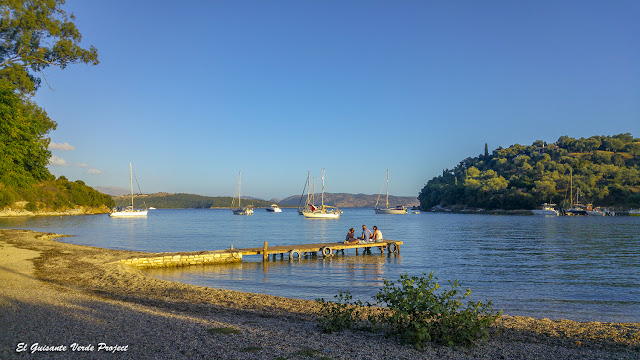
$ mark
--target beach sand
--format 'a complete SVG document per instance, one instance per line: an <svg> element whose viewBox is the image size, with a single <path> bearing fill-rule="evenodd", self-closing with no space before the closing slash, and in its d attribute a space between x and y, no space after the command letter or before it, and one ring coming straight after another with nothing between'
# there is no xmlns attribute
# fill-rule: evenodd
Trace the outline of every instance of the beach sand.
<svg viewBox="0 0 640 360"><path fill-rule="evenodd" d="M186 285L148 278L139 270L121 264L119 260L143 255L136 252L104 249L63 243L54 240L61 236L21 230L0 230L0 359L88 359L398 359L640 359L640 324L632 323L621 324L502 316L493 328L491 338L470 348L430 345L421 350L401 344L381 334L359 331L323 334L313 319L319 308L314 301L309 301Z"/></svg>

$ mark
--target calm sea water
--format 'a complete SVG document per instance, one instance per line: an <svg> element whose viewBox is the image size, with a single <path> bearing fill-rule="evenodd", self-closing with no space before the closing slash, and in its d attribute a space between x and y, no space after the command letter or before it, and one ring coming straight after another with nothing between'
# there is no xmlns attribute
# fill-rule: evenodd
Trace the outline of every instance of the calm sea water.
<svg viewBox="0 0 640 360"><path fill-rule="evenodd" d="M160 252L215 250L228 248L261 247L264 240L273 245L334 242L343 240L349 227L360 229L362 224L379 226L385 238L405 241L400 254L382 256L377 252L355 256L355 250L325 259L321 257L289 262L286 256L263 264L261 256L246 256L240 264L192 267L147 271L150 276L190 284L307 299L331 299L341 290L349 290L357 300L372 301L385 279L397 280L401 274L419 275L433 271L441 284L458 278L464 288L471 288L473 300L492 300L494 309L502 309L506 314L588 321L640 322L640 217L556 217L429 213L401 215L376 215L372 209L345 209L340 220L305 219L293 209L286 209L281 213L270 213L258 208L253 216L233 216L230 210L193 209L175 210L151 210L147 219L112 219L106 215L20 218L0 218L0 228L16 228L75 235L60 241L108 248Z"/></svg>

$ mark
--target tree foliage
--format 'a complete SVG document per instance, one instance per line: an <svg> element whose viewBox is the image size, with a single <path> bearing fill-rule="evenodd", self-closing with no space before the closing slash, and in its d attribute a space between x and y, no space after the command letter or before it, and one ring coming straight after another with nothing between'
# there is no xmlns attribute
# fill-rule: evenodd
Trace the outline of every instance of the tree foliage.
<svg viewBox="0 0 640 360"><path fill-rule="evenodd" d="M77 63L98 65L98 56L97 49L92 46L87 50L80 46L82 36L74 23L75 18L73 14L69 15L60 7L65 4L65 0L1 0L0 5L0 79L5 79L11 82L23 93L34 93L41 84L42 71L50 66L58 67L64 69L67 65Z"/></svg>
<svg viewBox="0 0 640 360"><path fill-rule="evenodd" d="M56 123L49 118L44 110L32 102L17 95L12 85L5 81L0 79L0 182L12 186L26 186L38 181L52 179L51 175L46 167L51 154L48 149L49 141L47 134L56 127Z"/></svg>
<svg viewBox="0 0 640 360"><path fill-rule="evenodd" d="M545 201L568 206L572 181L574 194L579 186L583 202L592 203L599 206L610 206L625 208L640 206L640 140L627 133L610 136L595 136L577 139L562 135L554 145L539 140L528 146L518 144L494 150L491 155L482 154L477 157L464 159L454 169L444 170L442 175L429 180L419 194L422 209L427 209L435 206L498 209L533 209Z"/></svg>
<svg viewBox="0 0 640 360"><path fill-rule="evenodd" d="M74 63L98 64L98 52L92 45L88 50L80 47L81 35L74 23L75 18L61 9L65 0L0 0L0 209L21 200L27 200L26 208L31 211L72 207L76 205L95 206L114 204L111 198L92 189L80 181L70 182L63 178L56 180L47 168L51 154L48 148L50 141L48 135L57 125L42 108L36 105L30 98L40 86L42 71L49 67L63 68Z"/></svg>

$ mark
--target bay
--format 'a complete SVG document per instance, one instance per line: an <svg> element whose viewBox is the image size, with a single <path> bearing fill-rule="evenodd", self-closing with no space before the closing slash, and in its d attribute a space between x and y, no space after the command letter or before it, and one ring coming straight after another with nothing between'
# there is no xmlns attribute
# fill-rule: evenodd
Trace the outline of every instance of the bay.
<svg viewBox="0 0 640 360"><path fill-rule="evenodd" d="M332 299L340 291L350 291L354 298L372 302L385 278L394 281L402 274L418 275L433 272L443 287L447 287L447 280L458 279L463 288L471 288L473 300L492 300L494 309L502 309L506 314L583 321L640 322L640 217L556 217L434 213L398 215L376 215L372 209L346 209L339 220L306 219L294 209L286 209L281 213L270 213L258 208L253 216L235 216L225 209L160 209L151 211L146 219L113 219L105 215L0 218L0 228L16 228L73 235L59 241L106 248L158 252L216 250L229 248L260 247L267 240L268 246L342 241L349 227L354 227L358 235L362 224L379 226L385 238L405 241L399 254L381 255L375 250L370 254L356 256L354 250L327 258L320 257L289 261L286 255L262 264L262 256L245 256L241 263L216 266L196 266L174 269L147 270L147 275L162 279L204 286L314 300L318 298Z"/></svg>

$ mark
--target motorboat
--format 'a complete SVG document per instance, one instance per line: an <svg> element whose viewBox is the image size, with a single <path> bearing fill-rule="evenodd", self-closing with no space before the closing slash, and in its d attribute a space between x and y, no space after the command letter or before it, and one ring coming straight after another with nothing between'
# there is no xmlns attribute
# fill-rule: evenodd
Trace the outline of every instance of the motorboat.
<svg viewBox="0 0 640 360"><path fill-rule="evenodd" d="M270 207L266 208L266 211L271 212L278 213L282 212L282 209L276 204L272 204Z"/></svg>
<svg viewBox="0 0 640 360"><path fill-rule="evenodd" d="M559 214L558 210L555 209L556 204L555 204L546 203L542 204L542 209L537 209L531 210L534 215L535 215L558 216Z"/></svg>
<svg viewBox="0 0 640 360"><path fill-rule="evenodd" d="M586 208L587 214L587 215L592 216L604 216L606 215L606 211L598 207L593 208L592 204L587 204L587 210Z"/></svg>

